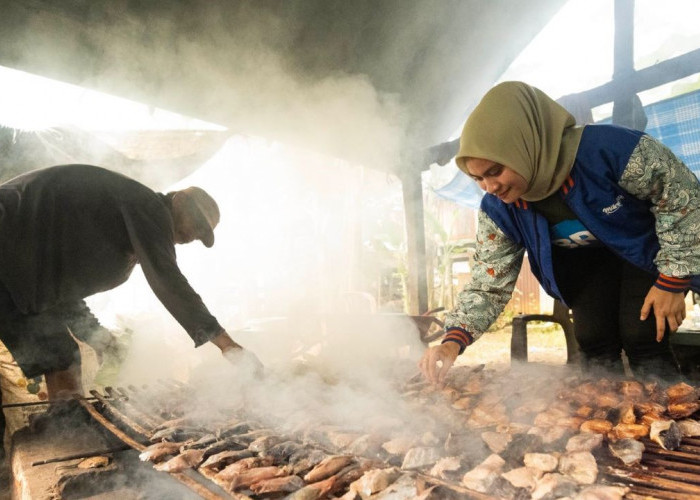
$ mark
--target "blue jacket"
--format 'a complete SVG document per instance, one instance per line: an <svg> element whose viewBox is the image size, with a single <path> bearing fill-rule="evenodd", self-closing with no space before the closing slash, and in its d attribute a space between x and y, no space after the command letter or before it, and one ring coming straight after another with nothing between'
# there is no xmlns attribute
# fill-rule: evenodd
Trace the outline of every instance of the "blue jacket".
<svg viewBox="0 0 700 500"><path fill-rule="evenodd" d="M590 125L585 127L574 164L569 177L559 191L560 196L585 227L604 245L622 258L655 276L660 274L653 261L660 247L656 233L655 218L651 211L652 203L633 196L620 186L619 182L629 163L629 159L644 133L611 125ZM493 195L485 194L481 207L509 238L526 248L531 269L547 293L556 298L563 299L554 278L549 227L545 217L533 210L531 204L522 200L512 204L505 204ZM693 290L700 291L700 276L692 276L690 286Z"/></svg>

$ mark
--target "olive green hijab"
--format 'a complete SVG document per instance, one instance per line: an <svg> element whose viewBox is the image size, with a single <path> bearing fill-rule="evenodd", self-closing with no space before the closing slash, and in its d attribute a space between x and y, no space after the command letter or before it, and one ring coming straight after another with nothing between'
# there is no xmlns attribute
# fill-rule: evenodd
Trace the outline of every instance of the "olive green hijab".
<svg viewBox="0 0 700 500"><path fill-rule="evenodd" d="M495 162L512 169L527 180L528 188L522 199L529 201L537 201L545 198L557 191L568 175L573 165L583 128L575 126L575 118L560 105L538 89L521 82L504 82L492 88L482 99L467 119L460 138L460 148L455 160L459 168L466 173L466 158L480 158Z"/></svg>

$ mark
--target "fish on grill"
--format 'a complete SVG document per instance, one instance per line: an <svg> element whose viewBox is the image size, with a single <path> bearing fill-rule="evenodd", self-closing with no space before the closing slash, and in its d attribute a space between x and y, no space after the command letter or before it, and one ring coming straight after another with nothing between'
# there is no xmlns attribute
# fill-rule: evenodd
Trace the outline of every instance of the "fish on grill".
<svg viewBox="0 0 700 500"><path fill-rule="evenodd" d="M418 469L434 465L442 456L441 449L436 447L417 447L409 450L405 455L400 468L404 470Z"/></svg>
<svg viewBox="0 0 700 500"><path fill-rule="evenodd" d="M361 477L350 484L349 490L357 493L360 497L365 498L384 490L398 478L401 473L399 469L395 467L380 469L372 469L365 472Z"/></svg>
<svg viewBox="0 0 700 500"><path fill-rule="evenodd" d="M538 480L535 488L531 495L531 499L538 500L548 498L560 498L571 497L578 492L579 486L573 478L559 473L553 472L545 474Z"/></svg>
<svg viewBox="0 0 700 500"><path fill-rule="evenodd" d="M397 437L383 443L381 447L383 449L388 453L392 455L399 455L403 456L412 448L417 444L417 438L410 436L403 435L398 437Z"/></svg>
<svg viewBox="0 0 700 500"><path fill-rule="evenodd" d="M499 477L506 462L502 457L496 454L492 454L481 463L471 470L465 473L461 481L463 485L471 489L484 493L488 492L491 487Z"/></svg>
<svg viewBox="0 0 700 500"><path fill-rule="evenodd" d="M666 411L666 407L658 402L650 401L640 401L634 403L635 412L640 415L649 414L661 414Z"/></svg>
<svg viewBox="0 0 700 500"><path fill-rule="evenodd" d="M313 483L329 477L335 474L355 460L354 456L348 455L333 455L325 458L304 475L303 479L308 483Z"/></svg>
<svg viewBox="0 0 700 500"><path fill-rule="evenodd" d="M381 452L383 440L382 435L374 434L365 434L360 436L347 446L344 451L350 454L365 456L375 456Z"/></svg>
<svg viewBox="0 0 700 500"><path fill-rule="evenodd" d="M625 399L634 401L640 399L644 397L644 387L641 382L634 380L624 380L620 382L620 392Z"/></svg>
<svg viewBox="0 0 700 500"><path fill-rule="evenodd" d="M642 424L625 424L621 423L613 427L607 434L608 439L611 441L615 441L620 439L631 438L638 439L647 436L649 433L649 426Z"/></svg>
<svg viewBox="0 0 700 500"><path fill-rule="evenodd" d="M139 459L142 461L149 461L157 464L167 456L172 455L179 451L183 444L179 442L171 442L163 441L165 442L154 443L143 450L139 455Z"/></svg>
<svg viewBox="0 0 700 500"><path fill-rule="evenodd" d="M513 438L512 434L507 433L503 433L494 431L485 431L481 433L482 439L493 453L500 453L504 451L507 447L507 446Z"/></svg>
<svg viewBox="0 0 700 500"><path fill-rule="evenodd" d="M572 478L579 484L591 484L595 483L598 473L598 467L594 456L589 451L578 451L574 452L568 452L560 457L558 471Z"/></svg>
<svg viewBox="0 0 700 500"><path fill-rule="evenodd" d="M700 424L697 420L691 419L684 419L677 422L678 425L681 431L682 436L691 437L700 436Z"/></svg>
<svg viewBox="0 0 700 500"><path fill-rule="evenodd" d="M611 431L613 427L613 423L605 419L591 419L583 422L580 427L580 431L583 432L606 434Z"/></svg>
<svg viewBox="0 0 700 500"><path fill-rule="evenodd" d="M248 449L257 453L265 454L274 446L280 443L282 440L279 436L273 435L269 435L267 436L263 436L256 439L249 444Z"/></svg>
<svg viewBox="0 0 700 500"><path fill-rule="evenodd" d="M317 465L323 460L328 457L328 454L318 449L302 449L289 456L289 464L291 465L293 474L302 474L307 472Z"/></svg>
<svg viewBox="0 0 700 500"><path fill-rule="evenodd" d="M233 478L249 469L262 467L271 466L273 461L271 457L267 457L253 456L254 457L244 458L239 460L227 466L217 473L215 477L220 481L225 482L232 480Z"/></svg>
<svg viewBox="0 0 700 500"><path fill-rule="evenodd" d="M542 471L525 466L521 467L515 468L507 472L502 473L501 476L503 478L516 488L523 488L529 491L533 491L536 486L537 479L543 474Z"/></svg>
<svg viewBox="0 0 700 500"><path fill-rule="evenodd" d="M698 398L698 391L693 387L683 382L681 382L666 389L666 394L668 398L669 404L685 403L690 402L697 402Z"/></svg>
<svg viewBox="0 0 700 500"><path fill-rule="evenodd" d="M203 437L207 432L206 430L199 427L169 427L160 430L152 434L150 437L151 442L167 441L174 442L181 442L191 440L197 440Z"/></svg>
<svg viewBox="0 0 700 500"><path fill-rule="evenodd" d="M208 457L199 467L201 468L210 469L217 472L221 470L227 466L245 458L253 457L254 453L247 449L242 450L229 450L217 453Z"/></svg>
<svg viewBox="0 0 700 500"><path fill-rule="evenodd" d="M334 488L337 480L337 476L330 476L332 477L313 483L307 485L301 488L287 497L286 500L314 500L326 497Z"/></svg>
<svg viewBox="0 0 700 500"><path fill-rule="evenodd" d="M179 472L191 468L197 467L202 460L204 454L204 450L198 449L194 449L190 450L187 450L164 462L157 464L154 466L156 470L168 472Z"/></svg>
<svg viewBox="0 0 700 500"><path fill-rule="evenodd" d="M226 414L206 418L208 428L201 425L205 418L179 418L152 428L150 434L161 432L161 440L190 434L188 441L155 443L142 451L141 459L159 462L163 470L197 467L199 473L238 498L307 500L325 498L352 500L411 498L482 498L480 492L493 498L542 499L569 497L573 499L619 499L627 490L623 487L602 487L614 479L624 480L618 471L646 475L690 452L699 440L689 439L682 451L678 449L684 436L700 435L700 423L691 417L700 403L696 389L680 384L672 387L619 379L582 379L577 374L558 378L532 377L526 388L507 376L490 377L493 372L483 371L460 377L461 384L438 388L414 380L405 394L404 409L419 412L406 419L400 411L392 417L380 415L347 426L306 418L255 414L248 408L239 408L233 419ZM687 474L671 469L672 479L661 475L658 482L679 481ZM630 486L638 497L653 482L650 478L646 484ZM684 420L676 422L674 416L685 414ZM696 493L691 479L686 487Z"/></svg>
<svg viewBox="0 0 700 500"><path fill-rule="evenodd" d="M305 482L299 477L295 475L290 475L292 476L279 477L268 479L264 479L255 483L250 486L250 490L259 495L261 494L280 493L291 493L305 486Z"/></svg>
<svg viewBox="0 0 700 500"><path fill-rule="evenodd" d="M700 401L689 401L685 402L677 402L673 403L669 402L667 412L670 417L674 419L678 419L691 416L692 415L700 410Z"/></svg>
<svg viewBox="0 0 700 500"><path fill-rule="evenodd" d="M285 462L294 454L303 449L303 445L295 441L288 440L277 443L265 450L262 454L272 457L275 463L280 463ZM252 449L252 446L248 449Z"/></svg>
<svg viewBox="0 0 700 500"><path fill-rule="evenodd" d="M565 448L567 452L580 451L592 451L598 448L602 445L604 439L602 434L584 432L571 437L567 442Z"/></svg>
<svg viewBox="0 0 700 500"><path fill-rule="evenodd" d="M608 448L613 456L618 458L626 465L632 465L640 463L645 447L643 443L635 439L628 438L608 443Z"/></svg>
<svg viewBox="0 0 700 500"><path fill-rule="evenodd" d="M228 487L229 491L234 491L249 488L254 484L264 480L290 475L287 467L269 466L264 466L262 467L250 468L234 476L231 480Z"/></svg>
<svg viewBox="0 0 700 500"><path fill-rule="evenodd" d="M559 462L559 457L553 454L547 453L526 453L523 458L523 462L526 467L543 472L552 472L557 469Z"/></svg>
<svg viewBox="0 0 700 500"><path fill-rule="evenodd" d="M656 442L663 448L667 450L676 450L681 444L682 435L679 425L673 420L657 420L651 424L649 435L650 440Z"/></svg>
<svg viewBox="0 0 700 500"><path fill-rule="evenodd" d="M440 458L429 471L429 475L442 479L451 480L457 479L458 473L463 467L462 461L461 457L455 456Z"/></svg>

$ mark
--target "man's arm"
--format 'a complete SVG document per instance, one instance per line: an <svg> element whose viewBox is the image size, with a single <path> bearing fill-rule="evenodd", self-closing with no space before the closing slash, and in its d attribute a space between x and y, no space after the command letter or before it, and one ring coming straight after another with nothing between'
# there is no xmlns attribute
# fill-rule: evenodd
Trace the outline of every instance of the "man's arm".
<svg viewBox="0 0 700 500"><path fill-rule="evenodd" d="M226 331L222 329L220 333L216 337L212 338L211 343L218 347L222 353L224 353L231 349L242 349L242 347L238 344L230 337Z"/></svg>

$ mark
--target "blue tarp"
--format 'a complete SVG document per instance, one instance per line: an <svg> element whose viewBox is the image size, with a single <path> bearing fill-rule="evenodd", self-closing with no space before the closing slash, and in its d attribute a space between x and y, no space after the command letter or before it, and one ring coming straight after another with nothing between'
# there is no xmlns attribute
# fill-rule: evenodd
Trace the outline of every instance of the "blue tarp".
<svg viewBox="0 0 700 500"><path fill-rule="evenodd" d="M696 175L700 178L700 90L644 106L644 110L648 120L645 132L658 139L670 148ZM469 208L478 208L483 193L474 182L460 170L446 186L433 190L437 195ZM599 123L611 123L610 118Z"/></svg>

